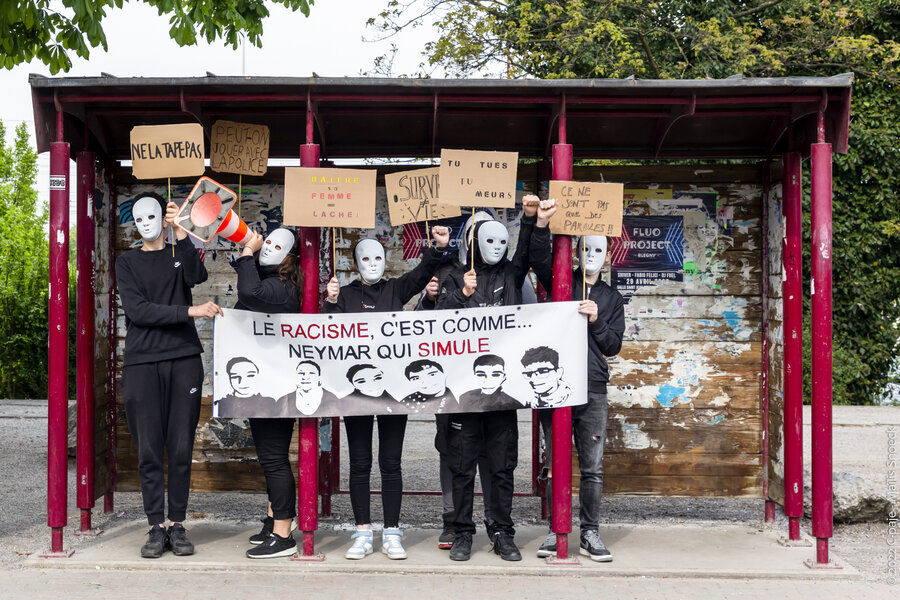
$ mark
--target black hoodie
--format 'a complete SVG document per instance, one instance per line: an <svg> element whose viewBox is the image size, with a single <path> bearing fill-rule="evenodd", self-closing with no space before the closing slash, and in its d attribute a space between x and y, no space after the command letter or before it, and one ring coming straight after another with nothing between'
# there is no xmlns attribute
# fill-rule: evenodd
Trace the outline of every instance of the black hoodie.
<svg viewBox="0 0 900 600"><path fill-rule="evenodd" d="M598 319L588 325L588 377L589 391L593 392L606 393L606 387L609 380L609 368L605 357L616 356L621 349L625 327L624 316L624 299L620 293L598 278L597 282L590 287L587 297L598 305ZM548 227L536 227L531 239L531 260L534 265L535 270L552 271L552 256L550 250L550 232ZM572 300L582 300L582 273L580 268L573 270Z"/></svg>
<svg viewBox="0 0 900 600"><path fill-rule="evenodd" d="M363 283L359 278L341 287L337 301L333 303L326 301L324 305L324 313L349 313L373 311L378 312L400 311L413 297L424 289L439 266L447 248L425 247L420 263L412 270L399 277L388 279L382 279L371 285Z"/></svg>
<svg viewBox="0 0 900 600"><path fill-rule="evenodd" d="M470 270L471 257L467 259L467 264L452 270L444 280L436 308L445 309L475 307L517 305L522 303L522 286L529 269L529 251L530 241L536 218L522 215L519 236L516 250L511 260L504 256L497 264L489 265L483 261L477 242L478 231L487 221L476 222L473 243L475 247L475 269L477 280L477 287L472 296L466 297L463 291L463 275Z"/></svg>
<svg viewBox="0 0 900 600"><path fill-rule="evenodd" d="M238 301L233 308L264 313L299 313L302 303L297 285L288 280L281 280L278 274L280 265L264 266L257 264L256 256L242 256L235 262L238 278L237 285Z"/></svg>

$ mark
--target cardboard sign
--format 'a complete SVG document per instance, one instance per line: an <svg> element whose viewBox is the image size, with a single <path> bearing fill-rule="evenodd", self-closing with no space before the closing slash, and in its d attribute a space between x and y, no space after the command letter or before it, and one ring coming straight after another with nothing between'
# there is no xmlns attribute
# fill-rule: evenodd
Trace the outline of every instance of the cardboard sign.
<svg viewBox="0 0 900 600"><path fill-rule="evenodd" d="M210 166L213 171L228 173L252 175L265 175L268 163L270 135L268 126L234 122L223 120L218 120L212 125L211 136Z"/></svg>
<svg viewBox="0 0 900 600"><path fill-rule="evenodd" d="M285 169L285 183L283 221L285 225L335 227L375 228L376 171L363 169L317 168L294 167Z"/></svg>
<svg viewBox="0 0 900 600"><path fill-rule="evenodd" d="M205 170L204 135L202 125L195 123L153 126L137 126L132 129L130 135L130 146L133 174L136 179L154 179L203 175Z"/></svg>
<svg viewBox="0 0 900 600"><path fill-rule="evenodd" d="M604 235L614 237L621 236L622 229L624 184L618 183L609 183L562 181L550 181L549 197L558 199L559 208L550 221L550 229L552 233L571 235Z"/></svg>
<svg viewBox="0 0 900 600"><path fill-rule="evenodd" d="M458 206L452 206L439 203L439 179L440 167L394 173L385 175L386 190L387 194L390 220L392 226L415 222L460 216L461 212Z"/></svg>
<svg viewBox="0 0 900 600"><path fill-rule="evenodd" d="M458 206L492 207L513 208L515 205L518 152L501 152L454 150L442 149L440 171L441 193L441 203Z"/></svg>

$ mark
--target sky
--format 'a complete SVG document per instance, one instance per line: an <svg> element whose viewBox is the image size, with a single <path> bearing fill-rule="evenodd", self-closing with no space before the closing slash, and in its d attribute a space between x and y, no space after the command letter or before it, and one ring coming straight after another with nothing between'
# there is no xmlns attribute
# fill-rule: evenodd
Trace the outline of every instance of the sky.
<svg viewBox="0 0 900 600"><path fill-rule="evenodd" d="M390 40L375 42L363 41L377 37L377 32L364 24L387 5L387 0L317 0L308 19L279 5L269 4L270 17L264 21L263 48L257 48L248 44L245 51L231 49L220 42L212 45L201 42L195 47L179 47L168 35L168 17L158 15L156 9L140 2L127 2L122 10L110 10L103 22L109 50L93 49L88 60L72 55L73 69L57 76L99 76L102 71L117 76L205 76L208 71L218 75L239 75L258 76L310 76L313 72L322 77L359 76L372 72L378 56L389 52L392 41L400 48L393 64L393 76L416 73L422 60L421 50L434 33L430 26L416 28ZM33 115L28 77L31 72L50 76L49 69L37 60L8 70L0 69L0 118L8 128L8 139L18 123L27 122L33 141L34 134ZM45 153L39 156L38 192L42 200L48 199L49 155Z"/></svg>

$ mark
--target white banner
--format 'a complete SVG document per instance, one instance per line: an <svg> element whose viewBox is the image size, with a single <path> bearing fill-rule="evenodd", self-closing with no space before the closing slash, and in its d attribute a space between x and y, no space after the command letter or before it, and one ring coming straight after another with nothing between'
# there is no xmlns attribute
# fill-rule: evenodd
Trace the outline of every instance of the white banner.
<svg viewBox="0 0 900 600"><path fill-rule="evenodd" d="M214 417L283 417L472 412L509 409L546 408L584 404L587 396L587 317L577 313L577 301L501 307L386 313L318 314L268 314L226 309L224 317L216 317L214 336Z"/></svg>

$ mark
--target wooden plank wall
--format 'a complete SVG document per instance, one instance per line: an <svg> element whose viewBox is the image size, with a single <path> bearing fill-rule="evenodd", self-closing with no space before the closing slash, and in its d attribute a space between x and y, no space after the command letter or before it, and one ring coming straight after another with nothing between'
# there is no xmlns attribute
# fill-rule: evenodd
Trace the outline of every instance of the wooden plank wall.
<svg viewBox="0 0 900 600"><path fill-rule="evenodd" d="M625 181L628 188L654 187L719 192L719 215L710 219L703 210L678 212L685 215L685 261L695 263L696 273L684 275L684 281L643 289L633 297L626 320L626 342L621 355L610 362L616 387L611 390L605 489L612 494L712 496L760 496L762 476L760 390L761 340L761 195L759 167L705 167L576 167L575 179ZM194 453L193 490L264 490L246 420L211 419L211 327L201 320L197 328L206 350L202 413ZM272 168L265 178L244 178L241 214L249 224L270 232L281 222L283 171ZM195 289L195 302L212 300L226 307L236 302L235 277L231 264L238 252L230 243L217 240L207 246L204 258L211 280ZM165 194L165 184L136 182L127 168L117 171L118 232L116 254L140 245L129 213L135 194L150 189ZM383 184L384 169L380 169L376 235L387 246L387 276L401 274L417 263L402 259L403 231L389 226ZM118 490L137 490L136 458L118 391ZM351 250L361 231L343 228L336 236L338 277L343 280L353 273ZM331 243L329 230L322 231L320 284L329 276ZM524 165L519 172L521 191L539 188L536 165ZM632 214L665 214L665 210L645 201L630 204ZM511 229L510 245L516 244L518 211L506 211L501 217ZM172 180L173 197L184 198L195 181ZM118 374L125 333L122 309L118 310ZM682 390L673 397L665 394L676 387ZM224 177L219 181L236 186L236 182Z"/></svg>
<svg viewBox="0 0 900 600"><path fill-rule="evenodd" d="M781 170L773 169L771 180L775 182L770 191L768 201L768 319L769 359L768 380L769 393L768 428L768 463L765 468L768 481L768 498L784 505L784 434L783 419L784 397L783 356L783 314L782 293L783 271L783 243L785 231L782 205Z"/></svg>

